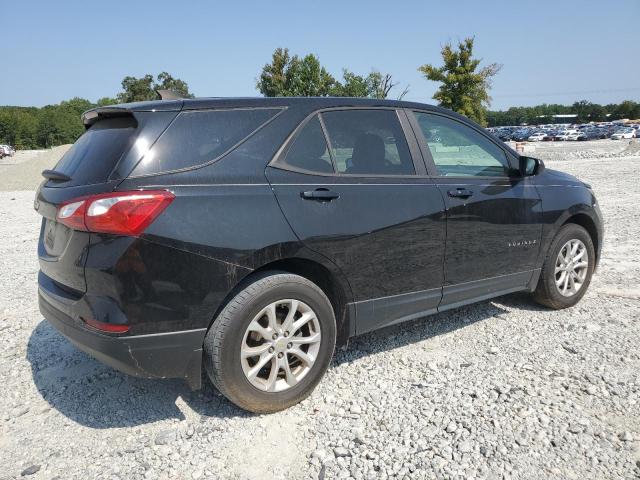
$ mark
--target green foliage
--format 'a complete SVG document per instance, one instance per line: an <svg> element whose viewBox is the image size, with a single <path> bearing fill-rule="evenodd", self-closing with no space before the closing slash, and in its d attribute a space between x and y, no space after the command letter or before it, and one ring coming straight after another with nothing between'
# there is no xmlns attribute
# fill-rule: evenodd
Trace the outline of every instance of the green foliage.
<svg viewBox="0 0 640 480"><path fill-rule="evenodd" d="M296 55L291 56L288 49L278 48L273 53L271 62L264 65L256 86L263 95L268 97L283 96L329 96L352 97L387 98L390 91L396 85L392 80L392 75L373 71L365 77L343 69L343 81L336 80L320 63L317 56L309 54L302 58Z"/></svg>
<svg viewBox="0 0 640 480"><path fill-rule="evenodd" d="M622 119L640 119L640 104L629 100L617 104L601 105L592 103L585 100L581 100L571 105L546 104L530 107L512 107L505 111L487 111L488 126L494 126L532 124L566 123L566 120L554 118L553 115L576 114L576 118L569 121L578 123L608 121Z"/></svg>
<svg viewBox="0 0 640 480"><path fill-rule="evenodd" d="M612 117L621 119L623 118L634 119L640 119L640 103L634 102L630 100L626 100L618 105L609 105L606 107L604 107L612 110Z"/></svg>
<svg viewBox="0 0 640 480"><path fill-rule="evenodd" d="M38 134L38 109L31 107L2 107L0 110L0 143L13 145L17 148L27 149L38 148L39 146L37 138Z"/></svg>
<svg viewBox="0 0 640 480"><path fill-rule="evenodd" d="M147 74L140 78L130 76L126 76L121 83L123 91L117 95L118 103L126 103L140 101L148 101L158 98L153 88L154 84L154 80L152 75Z"/></svg>
<svg viewBox="0 0 640 480"><path fill-rule="evenodd" d="M455 48L449 43L444 46L441 51L444 63L440 68L429 64L422 65L419 69L428 80L443 83L433 97L442 107L450 109L468 117L482 125L486 125L486 110L492 100L488 93L491 86L491 79L501 70L501 65L491 64L479 69L480 60L473 58L474 38L467 38Z"/></svg>
<svg viewBox="0 0 640 480"><path fill-rule="evenodd" d="M0 143L7 143L21 149L45 148L67 143L72 143L85 131L80 119L81 113L93 107L89 101L79 98L74 98L56 105L49 105L39 109L32 107L0 107Z"/></svg>
<svg viewBox="0 0 640 480"><path fill-rule="evenodd" d="M97 100L96 105L99 106L105 106L117 104L118 102L117 98L109 97L101 97L101 98Z"/></svg>
<svg viewBox="0 0 640 480"><path fill-rule="evenodd" d="M330 94L331 96L344 97L369 97L369 85L367 79L361 76L347 70L348 69L343 69L343 83L336 82Z"/></svg>
<svg viewBox="0 0 640 480"><path fill-rule="evenodd" d="M156 100L158 97L155 90L165 89L172 90L181 95L187 98L194 98L189 92L187 83L182 80L174 78L167 72L162 72L156 76L156 82L151 74L147 74L140 78L129 76L125 77L122 81L122 92L118 94L116 103L128 103L132 102Z"/></svg>
<svg viewBox="0 0 640 480"><path fill-rule="evenodd" d="M364 97L380 99L388 98L390 91L398 84L393 82L391 74L382 74L381 72L374 70L365 77L355 74L345 69L343 71L343 82L337 82L330 94L333 96L346 97ZM398 98L402 98L408 91L406 88Z"/></svg>
<svg viewBox="0 0 640 480"><path fill-rule="evenodd" d="M188 97L194 97L189 93L188 86L184 81L174 78L166 72L162 72L156 78L155 83L152 75L146 75L141 78L125 77L122 82L123 91L115 98L105 97L101 98L94 104L87 100L76 97L56 105L48 105L42 108L28 107L14 107L8 106L0 107L0 144L9 144L21 149L48 148L54 146L75 142L85 129L81 121L82 113L97 106L113 105L117 103L157 99L155 89L169 89Z"/></svg>
<svg viewBox="0 0 640 480"><path fill-rule="evenodd" d="M288 49L277 48L273 54L271 63L264 66L257 84L258 90L264 95L269 97L282 96L328 96L336 84L336 80L321 66L317 57L311 54L301 58L296 55L290 56Z"/></svg>

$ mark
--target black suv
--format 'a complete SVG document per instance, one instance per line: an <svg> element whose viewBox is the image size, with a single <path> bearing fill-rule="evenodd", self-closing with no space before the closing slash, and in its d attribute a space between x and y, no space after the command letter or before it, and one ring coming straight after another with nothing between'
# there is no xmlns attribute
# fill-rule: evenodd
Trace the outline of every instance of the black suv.
<svg viewBox="0 0 640 480"><path fill-rule="evenodd" d="M39 244L39 301L42 314L79 348L123 372L144 377L187 379L192 388L200 388L202 364L214 385L236 405L255 412L273 412L299 402L309 394L327 369L335 347L350 337L382 327L516 291L531 291L537 301L556 309L572 306L584 295L600 256L603 234L601 214L590 187L571 176L544 168L542 161L520 155L467 119L444 109L410 102L336 98L172 99L97 108L82 115L87 130L52 170L46 171L34 205L43 218Z"/></svg>

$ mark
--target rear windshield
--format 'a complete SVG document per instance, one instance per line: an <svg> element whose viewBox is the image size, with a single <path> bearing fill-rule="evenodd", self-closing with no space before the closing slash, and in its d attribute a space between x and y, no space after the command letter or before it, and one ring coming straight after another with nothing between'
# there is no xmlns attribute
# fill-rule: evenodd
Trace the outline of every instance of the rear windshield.
<svg viewBox="0 0 640 480"><path fill-rule="evenodd" d="M212 162L232 149L281 111L280 109L241 109L198 111L190 111L180 113L164 134L160 138L133 171L132 176L148 175L196 167Z"/></svg>
<svg viewBox="0 0 640 480"><path fill-rule="evenodd" d="M56 165L55 170L70 176L72 181L61 183L49 182L47 186L60 186L64 187L78 185L101 183L106 182L111 172L119 160L132 143L136 130L137 124L134 118L127 116L101 120L92 125L76 142L66 153Z"/></svg>

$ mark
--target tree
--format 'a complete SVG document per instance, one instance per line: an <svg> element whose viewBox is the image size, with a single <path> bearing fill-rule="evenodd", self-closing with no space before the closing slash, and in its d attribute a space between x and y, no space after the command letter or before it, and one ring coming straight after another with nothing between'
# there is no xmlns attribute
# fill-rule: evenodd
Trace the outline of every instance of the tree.
<svg viewBox="0 0 640 480"><path fill-rule="evenodd" d="M118 103L126 103L140 101L146 101L156 99L157 95L153 88L153 84L154 80L152 75L147 74L144 77L138 78L131 76L126 76L121 83L123 91L118 94L117 97Z"/></svg>
<svg viewBox="0 0 640 480"><path fill-rule="evenodd" d="M194 97L189 91L187 83L182 80L172 77L168 72L162 72L157 75L155 82L153 75L147 74L140 78L130 76L126 76L121 83L123 91L118 94L116 99L118 103L124 103L154 100L158 98L156 90L163 89L172 90L181 95L188 98Z"/></svg>
<svg viewBox="0 0 640 480"><path fill-rule="evenodd" d="M640 104L630 100L625 100L619 104L614 106L612 113L613 119L636 119L640 118Z"/></svg>
<svg viewBox="0 0 640 480"><path fill-rule="evenodd" d="M389 96L389 92L398 84L393 82L392 75L390 74L383 74L377 71L373 71L367 76L368 96L372 98L385 99Z"/></svg>
<svg viewBox="0 0 640 480"><path fill-rule="evenodd" d="M259 91L267 97L280 96L325 96L354 97L387 98L390 92L396 85L390 74L383 74L375 70L370 73L365 77L354 73L347 69L343 69L343 82L337 80L321 65L317 56L310 54L302 58L295 55L291 56L287 48L277 48L273 53L271 62L264 65L256 86Z"/></svg>
<svg viewBox="0 0 640 480"><path fill-rule="evenodd" d="M107 97L102 97L97 100L96 105L99 106L104 106L113 105L118 103L118 99L117 98Z"/></svg>
<svg viewBox="0 0 640 480"><path fill-rule="evenodd" d="M331 96L344 97L368 97L369 93L369 85L367 79L361 76L347 70L348 69L343 69L343 82L336 82L331 92L330 91Z"/></svg>
<svg viewBox="0 0 640 480"><path fill-rule="evenodd" d="M319 60L314 54L308 54L300 61L293 61L290 76L290 84L292 88L292 94L296 96L328 96L336 82L333 76L328 73L325 68L320 65Z"/></svg>
<svg viewBox="0 0 640 480"><path fill-rule="evenodd" d="M586 100L582 100L574 103L571 108L571 113L577 114L576 121L580 123L584 123L592 121L602 121L606 119L606 115L602 106L593 103Z"/></svg>
<svg viewBox="0 0 640 480"><path fill-rule="evenodd" d="M187 84L182 80L174 78L166 72L162 72L155 79L150 75L139 78L129 76L124 78L122 82L123 91L116 98L102 97L94 104L88 100L76 97L55 105L48 105L43 108L0 106L0 144L7 143L21 149L46 148L63 144L73 143L86 130L81 120L81 114L94 107L134 101L153 100L157 98L156 89L169 89L186 96L192 96L189 92Z"/></svg>
<svg viewBox="0 0 640 480"><path fill-rule="evenodd" d="M277 48L272 55L272 62L264 65L256 86L263 95L268 97L283 96L328 96L336 85L335 79L321 66L318 58L314 55L310 54L301 59L296 55L290 56L288 48Z"/></svg>
<svg viewBox="0 0 640 480"><path fill-rule="evenodd" d="M180 79L174 78L167 72L161 72L157 77L157 82L154 86L154 90L164 89L166 90L170 90L186 98L192 98L195 96L190 93L187 83Z"/></svg>
<svg viewBox="0 0 640 480"><path fill-rule="evenodd" d="M459 43L456 50L449 42L440 50L444 61L444 66L438 67L428 64L422 65L419 69L428 80L443 83L433 97L441 106L453 110L474 120L482 125L486 125L486 112L491 100L488 91L491 87L492 78L500 71L501 65L493 63L478 70L481 59L473 59L473 50L474 38L470 37Z"/></svg>

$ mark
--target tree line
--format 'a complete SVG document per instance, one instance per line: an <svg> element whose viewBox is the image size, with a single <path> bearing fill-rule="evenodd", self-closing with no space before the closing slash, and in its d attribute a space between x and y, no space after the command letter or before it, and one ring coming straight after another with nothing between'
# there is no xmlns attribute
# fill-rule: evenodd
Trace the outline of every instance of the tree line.
<svg viewBox="0 0 640 480"><path fill-rule="evenodd" d="M622 119L640 119L640 103L629 100L624 101L618 104L612 104L602 105L582 100L569 105L553 104L545 104L529 107L512 107L504 111L487 111L487 118L488 126L501 126L508 125L512 126L526 124L575 123L600 122ZM554 115L563 115L566 114L577 115L577 117L568 119L554 118Z"/></svg>
<svg viewBox="0 0 640 480"><path fill-rule="evenodd" d="M474 38L467 38L455 45L448 43L441 48L442 65L425 64L417 67L427 80L439 83L439 87L433 97L439 105L462 114L481 124L489 126L554 123L553 114L578 114L577 121L601 121L622 118L640 118L640 104L629 100L618 104L600 105L582 100L571 105L545 104L533 107L513 107L505 111L489 111L492 80L500 71L501 65L494 63L481 67L481 60L473 56ZM45 148L74 142L85 131L79 116L85 111L98 106L157 99L157 90L171 90L185 97L193 97L186 82L164 71L155 76L148 74L139 78L128 76L121 81L122 90L114 97L102 97L94 103L82 98L76 98L40 108L32 107L0 107L0 143L7 143L21 149ZM323 96L364 97L382 99L393 97L401 99L410 91L408 85L401 89L391 74L373 70L366 74L359 74L343 67L340 77L332 75L315 54L300 56L291 53L285 47L274 50L271 60L263 66L256 81L256 89L265 96Z"/></svg>
<svg viewBox="0 0 640 480"><path fill-rule="evenodd" d="M186 97L193 97L185 81L172 77L168 72L162 72L154 78L151 74L139 78L128 76L121 81L122 91L114 97L104 97L99 99L94 103L86 99L77 97L54 105L48 105L42 108L28 107L0 106L0 144L8 144L20 149L29 149L48 148L59 145L73 143L85 130L80 118L82 113L89 109L101 106L132 102L153 100L157 98L156 90L163 89L172 90Z"/></svg>

